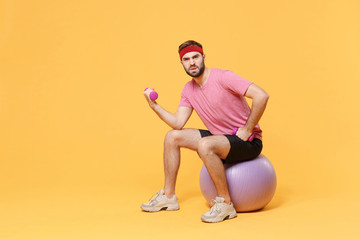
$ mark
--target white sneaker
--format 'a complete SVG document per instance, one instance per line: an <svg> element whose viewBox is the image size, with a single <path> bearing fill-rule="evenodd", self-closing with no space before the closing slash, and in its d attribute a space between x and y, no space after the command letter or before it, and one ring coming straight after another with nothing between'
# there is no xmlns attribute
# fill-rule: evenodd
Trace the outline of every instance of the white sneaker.
<svg viewBox="0 0 360 240"><path fill-rule="evenodd" d="M179 208L179 204L178 204L176 195L174 195L170 198L169 198L164 194L164 190L160 190L160 191L155 194L157 194L156 196L151 198L150 201L150 202L142 204L141 207L144 211L150 212L154 212L164 210L171 211L178 210ZM155 195L154 193L153 197Z"/></svg>
<svg viewBox="0 0 360 240"><path fill-rule="evenodd" d="M211 208L207 213L203 214L201 218L203 222L208 222L212 223L224 221L224 220L234 218L237 216L236 210L234 208L232 203L229 204L224 202L224 198L220 197L216 197L214 201L214 203Z"/></svg>

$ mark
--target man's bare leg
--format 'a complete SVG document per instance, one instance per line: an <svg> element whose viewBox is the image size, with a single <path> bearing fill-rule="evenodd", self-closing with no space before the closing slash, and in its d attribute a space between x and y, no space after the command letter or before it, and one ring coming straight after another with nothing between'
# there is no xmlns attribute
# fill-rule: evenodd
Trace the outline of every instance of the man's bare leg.
<svg viewBox="0 0 360 240"><path fill-rule="evenodd" d="M201 139L201 135L199 129L184 129L180 130L172 130L168 132L165 138L164 147L164 162L165 180L164 189L166 197L172 197L175 193L175 188L177 176L180 164L180 148L182 147L197 151L198 147L198 144Z"/></svg>
<svg viewBox="0 0 360 240"><path fill-rule="evenodd" d="M210 176L213 181L217 191L217 195L224 198L226 203L230 203L231 201L226 178L224 166L221 160L226 158L230 150L230 144L226 137L222 135L213 135L215 136L210 136L203 138L199 141L198 148L198 152L206 167Z"/></svg>

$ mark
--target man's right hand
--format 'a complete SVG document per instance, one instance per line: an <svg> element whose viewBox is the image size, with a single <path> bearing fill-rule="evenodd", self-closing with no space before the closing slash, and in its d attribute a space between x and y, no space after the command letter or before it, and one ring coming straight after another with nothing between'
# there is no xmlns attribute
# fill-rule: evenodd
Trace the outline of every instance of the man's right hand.
<svg viewBox="0 0 360 240"><path fill-rule="evenodd" d="M154 108L157 104L157 102L156 101L152 101L149 96L145 91L144 94L145 98L148 102L149 105L153 110Z"/></svg>

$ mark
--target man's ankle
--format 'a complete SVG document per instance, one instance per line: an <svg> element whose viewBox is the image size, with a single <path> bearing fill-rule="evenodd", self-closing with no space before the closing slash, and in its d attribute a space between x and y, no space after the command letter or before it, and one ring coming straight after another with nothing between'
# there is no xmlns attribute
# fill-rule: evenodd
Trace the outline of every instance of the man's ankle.
<svg viewBox="0 0 360 240"><path fill-rule="evenodd" d="M219 196L223 198L224 198L224 203L231 204L231 200L230 196Z"/></svg>
<svg viewBox="0 0 360 240"><path fill-rule="evenodd" d="M173 192L167 192L165 189L164 195L165 193L166 197L171 198L176 194Z"/></svg>

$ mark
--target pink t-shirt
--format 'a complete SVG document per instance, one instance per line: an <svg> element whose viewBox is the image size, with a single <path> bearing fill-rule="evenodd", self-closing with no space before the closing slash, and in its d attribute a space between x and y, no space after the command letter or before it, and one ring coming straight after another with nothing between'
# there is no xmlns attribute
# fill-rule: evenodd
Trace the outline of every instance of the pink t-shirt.
<svg viewBox="0 0 360 240"><path fill-rule="evenodd" d="M250 108L244 96L248 88L253 83L245 79L228 70L224 70L212 68L207 82L201 87L193 80L189 81L184 87L181 96L180 106L190 107L194 109L210 132L214 135L225 134L232 134L233 129L236 127L242 127L245 125L250 113ZM262 132L258 124L257 124L254 130L254 138L262 139Z"/></svg>

